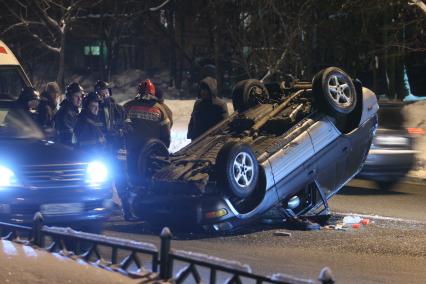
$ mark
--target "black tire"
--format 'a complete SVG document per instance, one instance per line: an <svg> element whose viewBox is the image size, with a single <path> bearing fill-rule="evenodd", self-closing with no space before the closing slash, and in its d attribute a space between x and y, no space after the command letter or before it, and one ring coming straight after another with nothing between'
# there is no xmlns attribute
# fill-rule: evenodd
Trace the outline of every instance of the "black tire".
<svg viewBox="0 0 426 284"><path fill-rule="evenodd" d="M138 180L144 185L149 185L151 181L153 174L163 166L158 164L158 160L156 160L156 157L161 157L165 159L169 159L169 153L167 148L163 142L157 139L152 139L147 141L141 150L138 157L137 165L137 169L139 177Z"/></svg>
<svg viewBox="0 0 426 284"><path fill-rule="evenodd" d="M330 67L322 70L314 76L313 83L313 93L315 101L320 109L333 117L338 121L346 118L355 108L357 104L357 94L352 79L342 70L336 67Z"/></svg>
<svg viewBox="0 0 426 284"><path fill-rule="evenodd" d="M217 157L216 167L217 179L218 185L226 191L229 194L234 197L245 199L252 195L256 188L259 177L259 168L256 157L250 147L245 144L231 142L227 144L222 148Z"/></svg>
<svg viewBox="0 0 426 284"><path fill-rule="evenodd" d="M237 83L234 87L232 94L232 98L234 110L241 112L245 111L249 108L262 103L268 103L269 98L269 94L266 88L263 83L258 80L252 79L247 79L249 80L244 80Z"/></svg>

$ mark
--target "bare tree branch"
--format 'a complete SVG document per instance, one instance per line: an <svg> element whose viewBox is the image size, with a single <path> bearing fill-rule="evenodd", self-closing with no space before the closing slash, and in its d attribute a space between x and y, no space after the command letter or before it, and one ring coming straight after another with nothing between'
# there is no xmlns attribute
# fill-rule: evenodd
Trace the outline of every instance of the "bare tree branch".
<svg viewBox="0 0 426 284"><path fill-rule="evenodd" d="M41 6L41 2L37 1L33 1L35 2L35 6L40 13L43 17L44 20L53 28L61 32L61 30L58 22L48 15L47 11Z"/></svg>
<svg viewBox="0 0 426 284"><path fill-rule="evenodd" d="M149 10L152 12L153 12L157 11L161 9L167 4L171 1L169 0L164 1L162 4L161 4L155 7L150 8Z"/></svg>
<svg viewBox="0 0 426 284"><path fill-rule="evenodd" d="M58 48L59 47L54 47L48 44L44 41L36 34L31 34L32 37L39 41L40 44L43 45L43 46L51 51L55 52L56 53L60 53L61 49L60 47Z"/></svg>
<svg viewBox="0 0 426 284"><path fill-rule="evenodd" d="M4 30L1 34L1 35L5 34L11 30L12 30L19 27L28 27L30 25L39 25L44 26L44 24L40 22L32 21L23 21L18 23L17 23L10 26Z"/></svg>

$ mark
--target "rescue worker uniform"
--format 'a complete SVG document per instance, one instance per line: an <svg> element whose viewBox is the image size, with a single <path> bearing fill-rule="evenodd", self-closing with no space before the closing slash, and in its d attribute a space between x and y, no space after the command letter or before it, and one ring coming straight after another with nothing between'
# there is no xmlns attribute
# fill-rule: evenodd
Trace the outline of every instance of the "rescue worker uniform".
<svg viewBox="0 0 426 284"><path fill-rule="evenodd" d="M117 144L122 144L117 140L120 140L121 132L124 123L125 117L125 111L123 107L115 102L114 98L111 97L112 95L111 91L107 82L102 81L98 80L94 87L94 91L99 98L99 119L102 124L101 128L106 138L108 143L113 149L117 148Z"/></svg>
<svg viewBox="0 0 426 284"><path fill-rule="evenodd" d="M190 120L188 127L187 138L194 140L200 136L208 130L229 116L228 108L224 101L217 97L217 84L216 79L209 77L205 77L200 83L200 92L199 96L194 105ZM201 96L201 92L206 92L205 97Z"/></svg>
<svg viewBox="0 0 426 284"><path fill-rule="evenodd" d="M127 143L130 149L139 148L150 139L158 139L164 143L168 147L170 146L171 134L171 127L172 123L171 118L171 111L165 104L161 102L155 94L155 88L153 92L139 93L137 97L124 105L127 115L127 121L130 125L132 130L126 137Z"/></svg>

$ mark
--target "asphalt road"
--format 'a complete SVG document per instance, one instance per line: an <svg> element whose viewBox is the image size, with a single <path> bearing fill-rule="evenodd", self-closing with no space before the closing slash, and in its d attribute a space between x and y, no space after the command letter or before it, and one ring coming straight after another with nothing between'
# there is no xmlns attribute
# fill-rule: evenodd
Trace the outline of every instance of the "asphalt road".
<svg viewBox="0 0 426 284"><path fill-rule="evenodd" d="M342 213L352 213L374 215L379 215L371 219L372 223L359 229L349 229L345 231L325 230L311 232L291 231L291 237L274 236L274 232L284 229L279 225L273 226L256 224L239 234L211 237L203 235L185 234L177 234L172 243L173 248L198 252L250 264L254 272L268 275L279 272L305 278L316 279L321 269L326 265L331 268L338 283L423 283L426 279L426 185L402 183L389 190L378 190L373 183L362 181L354 181L331 200L330 205L338 222L342 217ZM116 216L106 227L105 234L141 241L159 244L159 238L147 228L144 223L129 223Z"/></svg>

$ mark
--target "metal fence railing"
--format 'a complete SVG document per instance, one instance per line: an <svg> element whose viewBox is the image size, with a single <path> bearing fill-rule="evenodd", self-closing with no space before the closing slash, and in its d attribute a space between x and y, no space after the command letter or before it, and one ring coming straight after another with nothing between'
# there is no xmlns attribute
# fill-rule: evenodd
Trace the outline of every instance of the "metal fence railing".
<svg viewBox="0 0 426 284"><path fill-rule="evenodd" d="M266 276L253 273L249 265L223 259L203 254L171 249L172 234L168 228L164 228L160 236L161 240L160 251L154 244L76 231L69 228L55 227L48 227L43 224L43 217L40 213L36 213L32 227L4 223L0 222L0 237L4 240L17 241L37 246L52 252L61 252L66 255L77 257L91 263L117 271L133 277L139 277L154 281L158 280L169 281L175 283L184 283L192 277L195 283L236 283L267 283L276 284L299 283L315 283L330 284L334 283L334 278L329 268L325 268L321 271L318 281L297 278L284 274L275 274L271 276ZM174 269L178 263L181 268L175 274ZM219 273L226 275L226 279L217 277Z"/></svg>

